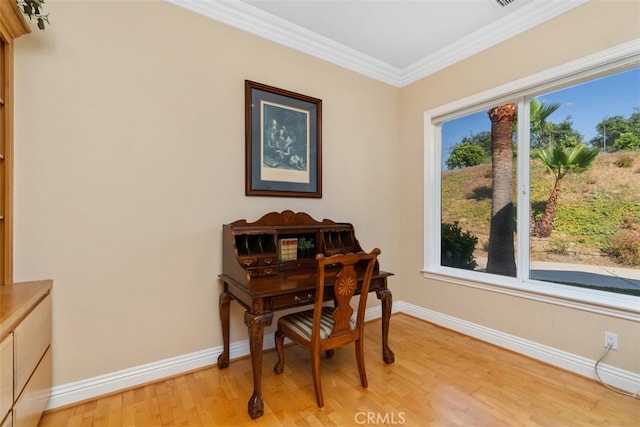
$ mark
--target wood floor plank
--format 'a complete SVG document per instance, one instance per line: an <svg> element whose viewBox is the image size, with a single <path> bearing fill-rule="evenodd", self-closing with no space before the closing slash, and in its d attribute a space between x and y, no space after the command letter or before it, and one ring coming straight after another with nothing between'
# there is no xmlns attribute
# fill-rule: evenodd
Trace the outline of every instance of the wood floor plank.
<svg viewBox="0 0 640 427"><path fill-rule="evenodd" d="M316 405L308 352L297 346L286 347L285 373L276 376L271 369L277 358L274 351L265 352L263 362L263 391L266 412L259 420L251 420L247 413L247 402L252 391L251 365L248 357L233 361L227 369L220 370L215 366L46 413L40 423L40 427L79 426L241 426L245 425L284 426L339 426L376 425L439 426L640 426L640 401L614 393L594 381L403 314L395 314L391 321L390 345L396 355L395 364L387 365L382 362L380 350L380 320L369 322L366 329L366 365L369 388L360 387L353 347L339 348L332 359L323 359L321 368L325 407L320 410Z"/></svg>

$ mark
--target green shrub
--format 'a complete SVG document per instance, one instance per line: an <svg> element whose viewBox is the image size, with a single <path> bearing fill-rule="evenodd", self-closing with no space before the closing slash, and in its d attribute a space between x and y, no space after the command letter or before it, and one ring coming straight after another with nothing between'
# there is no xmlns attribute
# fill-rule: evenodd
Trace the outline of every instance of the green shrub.
<svg viewBox="0 0 640 427"><path fill-rule="evenodd" d="M621 149L640 150L640 137L639 137L631 132L625 132L620 134L620 136L615 140L614 145L617 149Z"/></svg>
<svg viewBox="0 0 640 427"><path fill-rule="evenodd" d="M640 234L638 233L625 231L618 236L611 239L606 246L603 251L618 262L622 264L633 266L640 266Z"/></svg>
<svg viewBox="0 0 640 427"><path fill-rule="evenodd" d="M463 231L459 226L459 224L456 220L453 224L445 223L441 223L441 265L472 270L478 267L473 254L479 239L468 231Z"/></svg>
<svg viewBox="0 0 640 427"><path fill-rule="evenodd" d="M614 163L617 167L624 168L628 168L632 166L634 160L632 157L628 156L624 156L616 160Z"/></svg>
<svg viewBox="0 0 640 427"><path fill-rule="evenodd" d="M562 236L552 235L551 239L550 239L548 252L561 255L569 255L569 242L566 236Z"/></svg>
<svg viewBox="0 0 640 427"><path fill-rule="evenodd" d="M471 142L465 142L455 145L450 156L445 162L449 170L450 169L462 168L479 165L486 162L487 158L484 148L479 144Z"/></svg>

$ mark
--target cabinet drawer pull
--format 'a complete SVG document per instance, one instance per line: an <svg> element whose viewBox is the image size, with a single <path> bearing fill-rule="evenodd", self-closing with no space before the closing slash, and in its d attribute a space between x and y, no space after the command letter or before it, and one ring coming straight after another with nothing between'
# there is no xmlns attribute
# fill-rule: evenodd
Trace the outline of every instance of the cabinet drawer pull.
<svg viewBox="0 0 640 427"><path fill-rule="evenodd" d="M306 303L312 301L313 297L314 296L310 293L308 293L305 299L301 299L300 297L296 295L294 298L295 302L300 303Z"/></svg>

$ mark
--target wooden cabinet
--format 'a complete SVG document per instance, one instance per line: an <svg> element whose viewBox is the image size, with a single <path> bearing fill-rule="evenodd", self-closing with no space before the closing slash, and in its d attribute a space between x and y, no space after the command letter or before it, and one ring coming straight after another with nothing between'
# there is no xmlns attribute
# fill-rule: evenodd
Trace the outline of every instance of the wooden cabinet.
<svg viewBox="0 0 640 427"><path fill-rule="evenodd" d="M0 421L9 412L13 404L13 336L11 333L0 342Z"/></svg>
<svg viewBox="0 0 640 427"><path fill-rule="evenodd" d="M36 426L49 397L51 382L51 305L50 290L53 282L46 281L12 284L12 244L13 228L12 224L13 144L13 107L14 103L13 86L13 39L31 31L16 1L12 0L0 0L0 427L23 427Z"/></svg>
<svg viewBox="0 0 640 427"><path fill-rule="evenodd" d="M51 293L52 281L40 281L16 284L0 285L0 427L36 427L49 399L51 384Z"/></svg>

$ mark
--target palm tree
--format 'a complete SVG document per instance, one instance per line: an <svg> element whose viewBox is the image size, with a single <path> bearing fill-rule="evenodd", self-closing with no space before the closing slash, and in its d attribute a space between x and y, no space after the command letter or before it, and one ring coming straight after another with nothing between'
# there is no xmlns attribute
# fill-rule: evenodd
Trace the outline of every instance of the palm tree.
<svg viewBox="0 0 640 427"><path fill-rule="evenodd" d="M488 112L491 124L492 181L493 180L491 217L488 256L486 272L516 277L516 271L514 241L513 192L512 176L513 166L513 124L516 113L516 105L512 103L493 108Z"/></svg>
<svg viewBox="0 0 640 427"><path fill-rule="evenodd" d="M543 102L538 101L535 97L530 100L530 120L531 142L531 147L541 147L551 143L551 130L546 120L553 113L560 108L561 104L557 103L547 105Z"/></svg>
<svg viewBox="0 0 640 427"><path fill-rule="evenodd" d="M545 209L539 221L534 222L531 228L531 235L537 237L549 237L553 229L553 224L556 212L561 180L569 173L579 174L588 169L593 163L600 150L598 147L590 149L584 144L579 144L573 147L568 147L560 143L555 143L548 148L535 150L532 155L540 159L549 172L553 174L555 178L553 188L546 204Z"/></svg>

